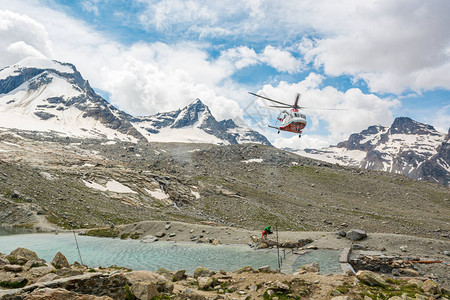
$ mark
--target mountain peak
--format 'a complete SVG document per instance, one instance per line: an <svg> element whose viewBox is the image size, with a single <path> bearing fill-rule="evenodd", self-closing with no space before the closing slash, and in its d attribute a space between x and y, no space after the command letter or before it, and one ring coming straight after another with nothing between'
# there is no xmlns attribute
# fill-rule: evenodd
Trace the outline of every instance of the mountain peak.
<svg viewBox="0 0 450 300"><path fill-rule="evenodd" d="M429 134L434 135L439 134L434 128L433 126L415 121L410 118L406 117L397 117L392 124L390 128L390 133L393 134Z"/></svg>
<svg viewBox="0 0 450 300"><path fill-rule="evenodd" d="M28 57L23 59L11 67L16 69L24 68L45 69L49 69L57 71L63 73L72 73L76 72L75 66L71 64L67 63L63 63L55 60L51 60L46 58L36 57Z"/></svg>

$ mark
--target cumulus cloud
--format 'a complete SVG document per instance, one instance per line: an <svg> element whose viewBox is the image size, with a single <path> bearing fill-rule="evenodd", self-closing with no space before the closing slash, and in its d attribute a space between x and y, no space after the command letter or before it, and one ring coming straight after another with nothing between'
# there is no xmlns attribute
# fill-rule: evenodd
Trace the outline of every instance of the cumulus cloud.
<svg viewBox="0 0 450 300"><path fill-rule="evenodd" d="M45 27L40 23L25 15L6 10L0 10L0 63L1 67L13 64L28 56L47 57L52 57L53 54L51 41Z"/></svg>
<svg viewBox="0 0 450 300"><path fill-rule="evenodd" d="M180 34L190 34L196 36L227 37L237 37L252 41L257 37L273 44L284 44L291 40L298 45L297 50L304 58L305 62L314 62L315 67L322 67L328 75L337 76L345 74L364 80L372 91L379 92L401 93L407 90L419 91L437 88L450 88L450 77L444 75L450 72L450 36L447 31L450 26L450 6L447 0L422 1L418 0L408 0L392 1L388 0L306 1L301 2L283 1L232 0L224 2L212 1L149 1L141 1L147 4L147 9L142 14L142 24L147 28L162 30L169 28ZM278 70L290 72L297 70L298 66L287 53L274 53L271 48L267 48L268 62ZM299 35L302 39L298 42Z"/></svg>
<svg viewBox="0 0 450 300"><path fill-rule="evenodd" d="M294 73L299 71L301 63L299 59L294 58L290 52L275 48L275 47L269 45L265 47L265 48L261 56L260 60L266 63L274 68L279 71L283 72Z"/></svg>

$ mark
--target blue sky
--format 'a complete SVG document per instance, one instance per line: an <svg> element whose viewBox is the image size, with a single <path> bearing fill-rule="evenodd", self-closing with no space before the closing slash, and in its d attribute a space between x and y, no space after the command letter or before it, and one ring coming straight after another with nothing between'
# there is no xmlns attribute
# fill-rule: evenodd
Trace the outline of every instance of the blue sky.
<svg viewBox="0 0 450 300"><path fill-rule="evenodd" d="M404 116L433 125L442 132L447 132L450 122L450 9L450 2L443 0L379 0L307 1L229 0L225 1L175 0L168 1L142 0L119 1L115 0L44 0L14 1L0 0L0 67L11 65L28 56L41 56L74 64L95 89L120 109L135 115L147 115L180 108L199 98L209 106L217 119L232 118L256 129L265 135L278 147L306 148L327 146L346 139L348 135L376 124L389 126L395 117ZM290 133L278 134L266 126L273 123L279 112L265 110L266 104L249 95L247 91L258 92L281 101L292 102L297 92L302 93L301 104L312 107L347 108L347 111L307 111L308 124L301 139Z"/></svg>

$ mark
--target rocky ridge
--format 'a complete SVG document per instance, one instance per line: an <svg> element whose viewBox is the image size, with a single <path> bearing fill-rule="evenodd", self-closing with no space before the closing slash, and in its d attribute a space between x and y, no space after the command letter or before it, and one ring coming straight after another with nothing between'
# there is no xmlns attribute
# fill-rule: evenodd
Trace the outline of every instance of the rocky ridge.
<svg viewBox="0 0 450 300"><path fill-rule="evenodd" d="M401 117L395 119L390 127L376 126L371 126L359 133L351 134L348 140L320 150L308 149L295 152L301 155L338 164L357 167L365 169L385 171L404 175L414 179L431 181L448 186L450 185L450 173L449 136L437 131L430 125L417 122L409 118Z"/></svg>
<svg viewBox="0 0 450 300"><path fill-rule="evenodd" d="M184 108L173 112L161 113L154 116L134 117L114 107L92 89L88 81L84 80L73 64L34 58L26 58L17 64L0 70L0 125L9 128L16 128L45 131L56 131L63 135L82 137L115 139L129 141L166 141L203 142L219 144L232 144L253 142L271 145L264 136L249 128L235 124L231 119L218 122L211 113L208 107L198 99Z"/></svg>

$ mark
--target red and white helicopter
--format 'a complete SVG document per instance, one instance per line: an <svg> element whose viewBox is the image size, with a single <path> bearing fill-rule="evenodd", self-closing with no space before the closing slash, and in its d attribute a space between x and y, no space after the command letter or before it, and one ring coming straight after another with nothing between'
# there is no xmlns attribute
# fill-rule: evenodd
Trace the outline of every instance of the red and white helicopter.
<svg viewBox="0 0 450 300"><path fill-rule="evenodd" d="M280 105L270 105L270 107L281 108L291 108L290 111L284 110L282 111L277 119L281 122L279 127L268 125L271 128L277 129L279 134L281 130L295 133L298 133L300 138L303 130L307 124L306 115L300 112L300 110L307 109L335 110L342 110L344 109L322 108L310 108L299 106L298 104L301 94L298 92L295 101L293 105L285 103L263 96L251 92L247 92L250 94L263 99L279 104Z"/></svg>

